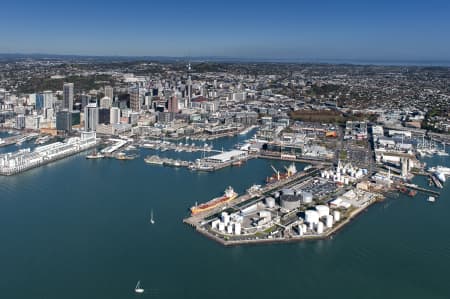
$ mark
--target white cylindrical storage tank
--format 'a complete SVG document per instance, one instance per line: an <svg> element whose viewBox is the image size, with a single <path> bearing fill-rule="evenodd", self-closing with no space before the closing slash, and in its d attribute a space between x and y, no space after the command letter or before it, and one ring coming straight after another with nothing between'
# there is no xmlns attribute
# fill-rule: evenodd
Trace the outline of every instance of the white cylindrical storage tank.
<svg viewBox="0 0 450 299"><path fill-rule="evenodd" d="M344 184L348 185L349 183L349 179L350 178L346 177L344 179Z"/></svg>
<svg viewBox="0 0 450 299"><path fill-rule="evenodd" d="M229 215L228 214L227 212L222 212L221 215L222 222L225 222L225 218Z"/></svg>
<svg viewBox="0 0 450 299"><path fill-rule="evenodd" d="M329 207L325 205L319 205L315 207L319 215L319 219L320 218L324 216L329 215Z"/></svg>
<svg viewBox="0 0 450 299"><path fill-rule="evenodd" d="M333 216L335 222L340 221L340 212L336 210L333 212Z"/></svg>
<svg viewBox="0 0 450 299"><path fill-rule="evenodd" d="M323 222L319 221L317 225L317 232L318 234L322 234L324 229L324 225Z"/></svg>
<svg viewBox="0 0 450 299"><path fill-rule="evenodd" d="M211 226L213 229L217 229L219 225L220 221L218 218L217 220L215 220L211 222Z"/></svg>
<svg viewBox="0 0 450 299"><path fill-rule="evenodd" d="M230 214L229 216L228 214L224 216L223 221L225 225L229 225L228 224L230 221Z"/></svg>
<svg viewBox="0 0 450 299"><path fill-rule="evenodd" d="M230 223L227 227L227 232L228 234L232 234L233 232L233 225Z"/></svg>
<svg viewBox="0 0 450 299"><path fill-rule="evenodd" d="M303 225L302 223L302 228L304 233L306 233L307 229L307 225L304 223Z"/></svg>
<svg viewBox="0 0 450 299"><path fill-rule="evenodd" d="M235 227L235 233L236 235L240 235L241 233L241 224L239 223L235 223L234 229Z"/></svg>
<svg viewBox="0 0 450 299"><path fill-rule="evenodd" d="M333 224L333 216L331 215L327 215L326 218L326 227L328 228L332 228Z"/></svg>
<svg viewBox="0 0 450 299"><path fill-rule="evenodd" d="M304 204L308 204L312 202L313 198L313 196L311 192L309 192L303 191L302 194L302 203Z"/></svg>
<svg viewBox="0 0 450 299"><path fill-rule="evenodd" d="M261 211L260 210L259 215L261 218L271 217L271 213L268 211Z"/></svg>
<svg viewBox="0 0 450 299"><path fill-rule="evenodd" d="M319 222L319 215L318 211L312 210L306 210L305 213L305 222L315 224Z"/></svg>
<svg viewBox="0 0 450 299"><path fill-rule="evenodd" d="M269 208L274 208L275 206L275 199L272 197L266 197L265 199L265 203L268 209Z"/></svg>
<svg viewBox="0 0 450 299"><path fill-rule="evenodd" d="M224 231L225 229L225 224L222 222L220 222L218 226L219 231Z"/></svg>
<svg viewBox="0 0 450 299"><path fill-rule="evenodd" d="M302 225L298 225L298 232L299 236L303 236L304 232L303 231L303 226Z"/></svg>

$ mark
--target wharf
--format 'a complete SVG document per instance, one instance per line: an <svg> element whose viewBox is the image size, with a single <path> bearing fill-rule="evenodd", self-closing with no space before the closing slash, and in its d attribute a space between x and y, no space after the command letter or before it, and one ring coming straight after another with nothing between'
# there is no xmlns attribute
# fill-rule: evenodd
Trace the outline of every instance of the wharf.
<svg viewBox="0 0 450 299"><path fill-rule="evenodd" d="M211 233L200 224L193 224L185 220L184 222L189 224L193 226L196 230L196 231L209 238L225 246L235 246L244 245L261 244L284 243L305 241L314 240L319 240L328 239L342 229L360 214L368 209L368 207L377 202L377 200L371 200L366 206L357 208L350 213L344 220L340 221L337 225L321 234L309 234L301 236L293 236L290 234L284 237L278 238L247 239L239 240L226 240L215 235Z"/></svg>
<svg viewBox="0 0 450 299"><path fill-rule="evenodd" d="M244 194L229 202L223 205L217 207L211 210L200 213L196 215L192 215L189 217L184 219L183 222L188 224L199 229L203 220L223 210L237 205L250 200L256 197L255 195ZM287 179L281 180L271 184L264 186L260 191L261 195L291 184L310 177L311 175L315 175L319 173L322 167L314 167L316 168L311 168L306 172L300 172Z"/></svg>
<svg viewBox="0 0 450 299"><path fill-rule="evenodd" d="M433 194L431 195L439 196L440 194L439 192L432 190L420 187L414 184L405 184L405 186L411 189L412 189L426 193Z"/></svg>
<svg viewBox="0 0 450 299"><path fill-rule="evenodd" d="M290 158L285 158L280 156L257 154L256 157L258 158L274 160L289 161L293 162L306 163L318 165L333 165L333 162L324 160L322 159L317 159L297 158L294 159Z"/></svg>
<svg viewBox="0 0 450 299"><path fill-rule="evenodd" d="M0 138L1 142L0 143L0 147L3 147L15 144L21 141L24 141L30 139L30 136L20 134L22 135L17 135L4 138Z"/></svg>

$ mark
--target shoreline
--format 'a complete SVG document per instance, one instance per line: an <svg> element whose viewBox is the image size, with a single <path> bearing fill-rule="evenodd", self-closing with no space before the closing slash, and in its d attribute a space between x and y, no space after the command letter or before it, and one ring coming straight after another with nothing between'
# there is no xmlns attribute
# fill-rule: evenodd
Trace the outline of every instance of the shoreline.
<svg viewBox="0 0 450 299"><path fill-rule="evenodd" d="M371 206L380 200L373 200L368 205L359 208L355 210L345 219L341 221L334 227L322 234L318 235L306 235L299 237L291 237L271 239L263 239L241 240L231 241L225 240L196 225L185 221L187 218L182 221L187 224L188 224L194 228L194 230L198 232L202 235L222 245L222 246L229 247L245 245L251 245L285 243L290 243L307 241L322 240L328 239L332 236L336 234L350 223L365 211Z"/></svg>

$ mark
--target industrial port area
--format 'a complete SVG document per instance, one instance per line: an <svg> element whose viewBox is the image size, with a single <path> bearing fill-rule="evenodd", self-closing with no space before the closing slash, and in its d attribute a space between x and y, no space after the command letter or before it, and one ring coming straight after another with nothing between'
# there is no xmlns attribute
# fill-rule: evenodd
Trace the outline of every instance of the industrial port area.
<svg viewBox="0 0 450 299"><path fill-rule="evenodd" d="M234 245L273 242L297 241L311 239L327 238L337 231L353 218L378 200L382 200L384 196L380 193L372 192L350 187L341 187L323 176L324 166L307 166L303 171L297 172L294 164L290 165L282 179L279 172L272 179L268 178L268 184L263 186L259 185L252 185L243 196L224 194L221 198L215 199L201 207L195 206L191 208L192 215L183 221L192 226L199 232L224 245Z"/></svg>
<svg viewBox="0 0 450 299"><path fill-rule="evenodd" d="M392 92L397 84L411 84L410 79L401 76L405 69L390 67L364 69L354 65L352 77L334 74L347 72L347 66L281 65L222 65L216 70L217 65L166 63L143 64L128 62L126 70L112 69L106 64L90 64L105 80L92 91L68 81L84 74L85 62L81 62L78 70L75 62L69 71L60 64L51 64L43 68L54 73L50 80L60 80L62 90L54 92L43 86L29 92L29 82L20 80L15 89L7 90L7 82L0 84L0 123L3 134L0 140L0 175L11 176L72 155L83 153L89 161L106 159L137 160L151 167L164 166L210 173L229 167L245 167L250 159L265 159L269 164L265 180L238 192L223 182L224 194L211 200L198 198L189 210L191 215L183 220L197 231L225 245L328 238L371 205L399 193L413 197L419 192L426 194L430 203L436 201L450 173L450 169L439 165L427 165L424 161L430 157L447 157L446 143L450 140L446 131L450 126L442 111L447 110L448 96L443 93L431 93L425 98L419 97L406 111L397 100L400 95ZM359 81L386 84L384 70L397 74L389 89L377 89L377 94L390 99L373 109L360 101L354 102L355 92L347 90L350 84L370 101L377 97L360 89ZM26 73L30 65L38 72L42 68L41 61L18 61L12 64L19 73ZM417 75L415 84L427 84L421 79L425 71L420 68L410 68ZM418 176L424 176L430 185L427 189L412 182ZM262 72L259 76L241 76L241 68L252 68L255 73ZM442 75L440 68L426 75L436 77L436 89ZM141 74L142 67L153 75L134 75L131 70ZM284 163L276 169L270 161ZM428 107L431 100L436 106Z"/></svg>

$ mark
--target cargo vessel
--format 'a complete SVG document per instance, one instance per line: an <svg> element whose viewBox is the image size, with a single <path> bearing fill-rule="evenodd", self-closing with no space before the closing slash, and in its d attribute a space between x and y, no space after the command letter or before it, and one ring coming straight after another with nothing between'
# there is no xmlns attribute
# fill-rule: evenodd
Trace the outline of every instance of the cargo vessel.
<svg viewBox="0 0 450 299"><path fill-rule="evenodd" d="M191 207L191 214L193 215L210 210L230 201L236 198L238 195L233 189L231 186L227 188L226 188L223 196L215 198L205 203Z"/></svg>
<svg viewBox="0 0 450 299"><path fill-rule="evenodd" d="M286 171L287 172L282 173L276 169L272 166L271 166L275 173L271 176L266 178L266 183L271 184L269 183L274 183L279 181L290 177L296 174L297 172L297 170L294 162L287 167L285 167Z"/></svg>

